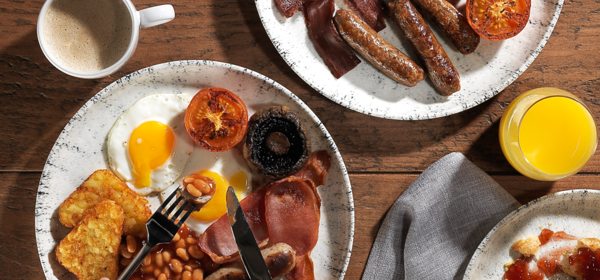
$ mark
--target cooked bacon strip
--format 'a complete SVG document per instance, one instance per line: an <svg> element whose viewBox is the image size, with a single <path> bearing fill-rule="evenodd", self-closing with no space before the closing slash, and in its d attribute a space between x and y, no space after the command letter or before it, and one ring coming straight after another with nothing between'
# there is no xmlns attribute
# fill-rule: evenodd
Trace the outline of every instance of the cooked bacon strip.
<svg viewBox="0 0 600 280"><path fill-rule="evenodd" d="M330 155L325 151L320 151L312 154L306 166L296 174L271 183L264 187L256 191L239 202L245 213L247 220L260 247L265 246L269 241L269 236L267 220L265 217L266 212L265 208L266 204L265 200L266 192L271 188L280 183L285 183L291 181L303 183L305 189L309 188L320 202L314 186L323 185L330 165ZM227 215L224 215L212 224L200 237L198 243L202 251L210 256L213 261L220 264L234 261L239 259L238 250L231 231ZM315 246L308 245L311 249ZM316 230L318 231L318 221ZM316 207L320 207L319 203Z"/></svg>
<svg viewBox="0 0 600 280"><path fill-rule="evenodd" d="M378 32L386 27L385 20L384 22L385 15L381 1L382 0L346 0L346 3L355 11L356 11L360 18L368 24L372 28L377 32Z"/></svg>
<svg viewBox="0 0 600 280"><path fill-rule="evenodd" d="M334 0L316 0L304 2L303 9L306 25L308 30L308 34L317 52L334 77L338 78L356 67L361 61L354 53L340 36L333 23L333 14L335 10L334 4Z"/></svg>
<svg viewBox="0 0 600 280"><path fill-rule="evenodd" d="M286 274L286 277L291 280L315 280L314 273L314 266L309 254L307 254L298 258L295 266L293 270Z"/></svg>
<svg viewBox="0 0 600 280"><path fill-rule="evenodd" d="M276 0L277 5L282 13L284 14L286 18L293 16L293 14L301 9L303 2L302 0Z"/></svg>
<svg viewBox="0 0 600 280"><path fill-rule="evenodd" d="M214 262L219 264L234 261L239 259L238 250L235 240L231 231L229 220L227 215L225 214L212 224L200 237L198 243L202 251L209 255ZM269 236L265 216L265 187L254 192L239 202L241 206L259 247L264 247L268 242Z"/></svg>
<svg viewBox="0 0 600 280"><path fill-rule="evenodd" d="M300 177L313 183L315 188L320 185L324 185L326 176L331 165L331 157L326 151L322 150L311 154L311 156L305 167L293 176Z"/></svg>
<svg viewBox="0 0 600 280"><path fill-rule="evenodd" d="M283 179L268 186L265 210L271 241L280 240L285 240L296 252L297 259L295 268L286 275L289 280L314 280L314 267L310 255L318 239L318 232L320 216L320 198L315 187L325 184L325 179L331 164L330 155L325 151L320 151L312 154L306 166L295 175Z"/></svg>
<svg viewBox="0 0 600 280"><path fill-rule="evenodd" d="M320 210L317 203L317 195L310 184L298 178L291 177L293 180L286 182L279 182L268 189L265 200L265 215L268 227L270 239L274 243L278 243L282 242L291 246L296 252L296 256L301 256L307 253L314 248L318 239L318 233L320 214Z"/></svg>

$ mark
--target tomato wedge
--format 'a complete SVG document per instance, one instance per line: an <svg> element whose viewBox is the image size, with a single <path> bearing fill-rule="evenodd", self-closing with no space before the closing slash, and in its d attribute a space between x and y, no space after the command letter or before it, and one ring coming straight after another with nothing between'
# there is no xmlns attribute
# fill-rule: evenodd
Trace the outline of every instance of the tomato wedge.
<svg viewBox="0 0 600 280"><path fill-rule="evenodd" d="M230 91L222 88L211 87L200 90L193 98L187 108L184 121L186 129L191 138L199 145L210 151L216 152L225 151L237 145L244 137L248 122L248 114L246 106L240 98Z"/></svg>
<svg viewBox="0 0 600 280"><path fill-rule="evenodd" d="M467 0L466 11L467 19L472 28L481 36L485 39L495 41L507 39L513 37L522 31L526 25L530 16L531 0Z"/></svg>

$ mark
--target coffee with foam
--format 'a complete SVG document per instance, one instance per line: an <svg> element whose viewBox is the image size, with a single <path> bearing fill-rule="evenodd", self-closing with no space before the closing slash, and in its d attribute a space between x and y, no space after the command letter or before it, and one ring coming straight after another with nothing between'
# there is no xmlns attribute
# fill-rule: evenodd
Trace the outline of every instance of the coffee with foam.
<svg viewBox="0 0 600 280"><path fill-rule="evenodd" d="M52 58L61 65L74 71L85 72L92 72L104 69L112 65L125 55L132 37L132 20L129 12L123 0L55 0L50 6L44 18L43 39Z"/></svg>

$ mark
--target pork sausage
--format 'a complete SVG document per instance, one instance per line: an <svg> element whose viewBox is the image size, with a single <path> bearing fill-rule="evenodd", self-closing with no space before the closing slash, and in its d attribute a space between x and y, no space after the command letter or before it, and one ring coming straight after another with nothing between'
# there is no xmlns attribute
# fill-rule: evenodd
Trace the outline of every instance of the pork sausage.
<svg viewBox="0 0 600 280"><path fill-rule="evenodd" d="M453 65L443 48L438 41L427 24L409 0L394 0L389 5L389 10L392 20L399 26L401 31L411 44L415 52L425 65L428 75L439 93L444 96L448 96L455 92L460 90L460 80L459 73Z"/></svg>
<svg viewBox="0 0 600 280"><path fill-rule="evenodd" d="M444 34L461 53L467 55L474 52L480 41L480 37L472 28L469 24L465 16L458 11L457 8L446 0L412 0L413 3L419 8L423 15L433 21L441 30Z"/></svg>
<svg viewBox="0 0 600 280"><path fill-rule="evenodd" d="M338 10L334 17L334 21L340 35L350 46L384 73L396 81L410 87L414 86L425 78L425 74L424 70L409 58L384 39L374 30L361 19L355 12L347 10Z"/></svg>
<svg viewBox="0 0 600 280"><path fill-rule="evenodd" d="M273 279L274 278L284 275L293 269L296 262L295 251L288 244L282 243L278 243L270 247L261 250L261 253L269 271ZM209 275L205 280L250 280L241 261L237 261L227 266L221 268Z"/></svg>

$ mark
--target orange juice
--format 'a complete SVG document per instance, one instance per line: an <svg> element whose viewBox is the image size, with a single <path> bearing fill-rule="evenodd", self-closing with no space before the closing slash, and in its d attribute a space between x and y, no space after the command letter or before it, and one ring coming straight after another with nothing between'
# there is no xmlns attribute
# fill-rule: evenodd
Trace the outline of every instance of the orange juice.
<svg viewBox="0 0 600 280"><path fill-rule="evenodd" d="M588 161L594 153L597 143L597 133L593 118L589 111L578 98L567 92L553 88L540 88L529 91L518 97L510 104L502 118L500 126L500 140L503 152L513 167L523 174L534 179L543 180L556 180L573 174L580 170Z"/></svg>

